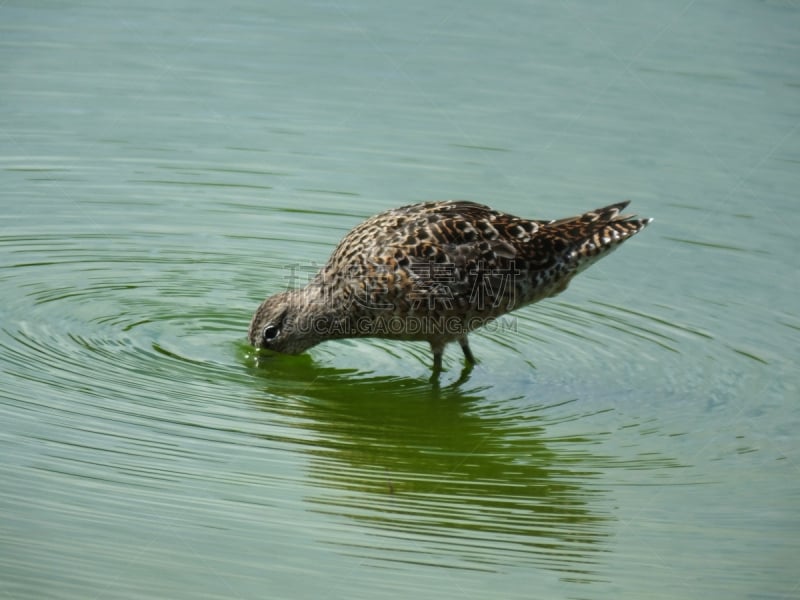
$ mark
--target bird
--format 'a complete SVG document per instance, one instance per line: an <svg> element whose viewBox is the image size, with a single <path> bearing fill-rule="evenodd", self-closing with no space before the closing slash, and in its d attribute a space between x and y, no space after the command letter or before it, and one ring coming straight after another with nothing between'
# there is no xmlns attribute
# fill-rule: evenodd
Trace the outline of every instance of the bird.
<svg viewBox="0 0 800 600"><path fill-rule="evenodd" d="M563 292L574 277L648 225L652 220L622 213L630 201L619 202L574 216L555 220L535 220L515 216L472 201L452 200L417 203L381 212L357 225L340 241L325 264L304 287L283 290L262 301L249 324L248 339L254 347L284 354L299 354L326 340L369 337L428 342L432 352L434 377L442 371L442 357L446 344L458 342L468 368L477 362L468 342L469 333L512 311Z"/></svg>

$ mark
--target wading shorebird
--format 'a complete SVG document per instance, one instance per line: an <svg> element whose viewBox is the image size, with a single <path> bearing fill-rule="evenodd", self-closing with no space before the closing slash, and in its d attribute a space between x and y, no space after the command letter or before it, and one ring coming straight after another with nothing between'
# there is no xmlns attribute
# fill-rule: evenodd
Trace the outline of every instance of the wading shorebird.
<svg viewBox="0 0 800 600"><path fill-rule="evenodd" d="M361 337L375 337L428 342L432 350L434 376L441 371L444 346L455 340L460 344L468 367L475 363L467 338L468 333L511 311L565 291L572 278L648 225L652 219L620 214L629 202L620 202L573 217L550 221L524 219L469 201L443 201L409 205L375 215L351 230L340 242L325 265L304 288L285 290L266 299L257 309L250 324L248 338L254 346L288 354L298 354L325 340Z"/></svg>

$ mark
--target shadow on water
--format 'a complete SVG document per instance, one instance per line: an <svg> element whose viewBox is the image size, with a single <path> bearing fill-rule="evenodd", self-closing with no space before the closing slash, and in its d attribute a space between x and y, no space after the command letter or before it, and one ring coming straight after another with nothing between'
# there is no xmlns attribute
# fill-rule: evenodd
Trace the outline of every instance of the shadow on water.
<svg viewBox="0 0 800 600"><path fill-rule="evenodd" d="M398 377L361 376L355 371L317 367L309 356L279 357L251 368L253 374L264 380L264 395L258 402L265 411L290 418L299 429L298 442L310 459L308 474L310 486L318 491L306 498L314 511L357 523L366 529L356 533L347 525L319 535L328 543L371 564L384 565L422 564L449 568L496 571L512 565L536 564L559 572L566 579L589 581L608 532L608 516L591 510L596 473L589 452L576 452L575 444L589 445L589 439L570 439L570 452L555 449L563 440L548 439L542 415L546 405L524 410L507 408L516 404L487 399L490 390L467 384L436 387L424 380Z"/></svg>

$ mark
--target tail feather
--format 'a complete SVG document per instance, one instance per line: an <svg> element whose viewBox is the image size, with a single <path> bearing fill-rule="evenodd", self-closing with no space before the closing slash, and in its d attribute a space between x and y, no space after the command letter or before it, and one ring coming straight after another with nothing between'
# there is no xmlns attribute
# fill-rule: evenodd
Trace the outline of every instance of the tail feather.
<svg viewBox="0 0 800 600"><path fill-rule="evenodd" d="M607 222L617 218L621 211L629 205L630 201L626 201L628 200L613 204L584 213L580 215L568 217L551 221L547 225L554 226L558 226L569 223L582 223Z"/></svg>
<svg viewBox="0 0 800 600"><path fill-rule="evenodd" d="M649 218L640 218L635 215L620 214L628 205L630 201L623 201L587 212L580 215L550 222L545 227L551 235L563 241L565 249L564 257L576 270L581 271L617 247L623 242L643 229L653 220Z"/></svg>

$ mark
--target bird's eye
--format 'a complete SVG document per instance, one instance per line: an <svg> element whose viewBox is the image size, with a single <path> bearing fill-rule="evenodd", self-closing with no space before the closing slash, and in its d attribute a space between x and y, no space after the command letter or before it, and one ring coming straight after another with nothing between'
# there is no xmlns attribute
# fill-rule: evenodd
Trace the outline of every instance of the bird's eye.
<svg viewBox="0 0 800 600"><path fill-rule="evenodd" d="M266 325L262 331L262 340L267 341L274 339L279 333L279 328L274 325Z"/></svg>

